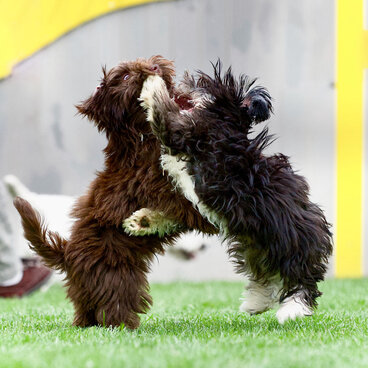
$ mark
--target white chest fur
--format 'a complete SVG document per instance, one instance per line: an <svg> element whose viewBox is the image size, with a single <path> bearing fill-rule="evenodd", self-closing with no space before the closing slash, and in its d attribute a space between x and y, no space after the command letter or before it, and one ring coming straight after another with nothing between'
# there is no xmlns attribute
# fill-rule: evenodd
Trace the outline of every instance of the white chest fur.
<svg viewBox="0 0 368 368"><path fill-rule="evenodd" d="M193 178L189 175L186 164L185 157L181 158L167 154L161 154L161 165L163 169L167 172L172 179L176 188L180 189L184 196L197 208L201 215L207 219L211 223L220 229L223 234L226 227L224 223L216 213L212 211L205 205L201 203L195 191L195 186Z"/></svg>
<svg viewBox="0 0 368 368"><path fill-rule="evenodd" d="M189 174L186 167L185 156L182 160L179 157L167 154L161 154L161 166L169 175L173 179L175 186L181 190L183 194L188 200L192 202L194 206L197 206L199 202L199 199L194 189L194 182L192 178Z"/></svg>

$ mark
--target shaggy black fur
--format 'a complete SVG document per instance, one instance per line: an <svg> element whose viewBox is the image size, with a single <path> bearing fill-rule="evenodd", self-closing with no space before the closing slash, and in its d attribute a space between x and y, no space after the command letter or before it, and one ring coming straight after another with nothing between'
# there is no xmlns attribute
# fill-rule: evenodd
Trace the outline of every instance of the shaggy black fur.
<svg viewBox="0 0 368 368"><path fill-rule="evenodd" d="M203 96L203 102L189 111L183 112L166 94L156 93L154 99L152 129L168 152L187 161L187 170L194 179L196 193L202 203L215 212L225 233L231 240L230 253L236 260L240 271L248 274L256 281L267 283L272 276L280 275L283 285L280 301L299 291L306 304L313 309L317 306L316 298L321 295L316 284L324 278L328 258L332 252L331 232L322 210L309 200L309 188L305 178L294 172L286 156L279 154L267 156L263 152L273 139L266 126L259 134L251 136L253 125L268 118L272 110L271 99L267 91L261 87L253 87L254 81L243 75L237 81L229 68L223 75L219 61L214 67L214 78L200 71L195 78L187 76L184 83L191 96Z"/></svg>

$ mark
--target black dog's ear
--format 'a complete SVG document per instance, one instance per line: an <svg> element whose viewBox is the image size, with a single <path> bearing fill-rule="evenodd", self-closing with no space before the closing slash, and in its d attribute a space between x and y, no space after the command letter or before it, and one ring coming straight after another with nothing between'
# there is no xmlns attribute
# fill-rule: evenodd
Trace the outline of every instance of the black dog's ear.
<svg viewBox="0 0 368 368"><path fill-rule="evenodd" d="M242 108L246 109L251 121L257 124L264 121L268 119L273 111L272 103L271 101L271 97L266 89L262 87L254 87L247 93L242 103Z"/></svg>

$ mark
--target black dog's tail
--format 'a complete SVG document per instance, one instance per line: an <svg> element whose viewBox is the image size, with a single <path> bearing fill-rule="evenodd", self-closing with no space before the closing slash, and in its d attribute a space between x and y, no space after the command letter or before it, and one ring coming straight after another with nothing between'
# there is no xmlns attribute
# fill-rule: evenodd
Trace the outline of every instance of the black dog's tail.
<svg viewBox="0 0 368 368"><path fill-rule="evenodd" d="M65 267L64 252L67 240L62 238L58 233L48 231L39 213L31 206L29 202L19 197L16 197L13 202L21 217L25 238L30 242L29 247L42 257L44 262L48 267L64 271Z"/></svg>

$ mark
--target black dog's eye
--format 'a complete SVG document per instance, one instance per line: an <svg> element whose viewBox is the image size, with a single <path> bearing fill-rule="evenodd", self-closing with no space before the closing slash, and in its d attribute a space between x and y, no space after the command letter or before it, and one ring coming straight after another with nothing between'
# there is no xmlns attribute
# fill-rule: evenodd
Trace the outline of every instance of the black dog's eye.
<svg viewBox="0 0 368 368"><path fill-rule="evenodd" d="M130 75L127 73L123 75L123 81L125 81L129 79Z"/></svg>

